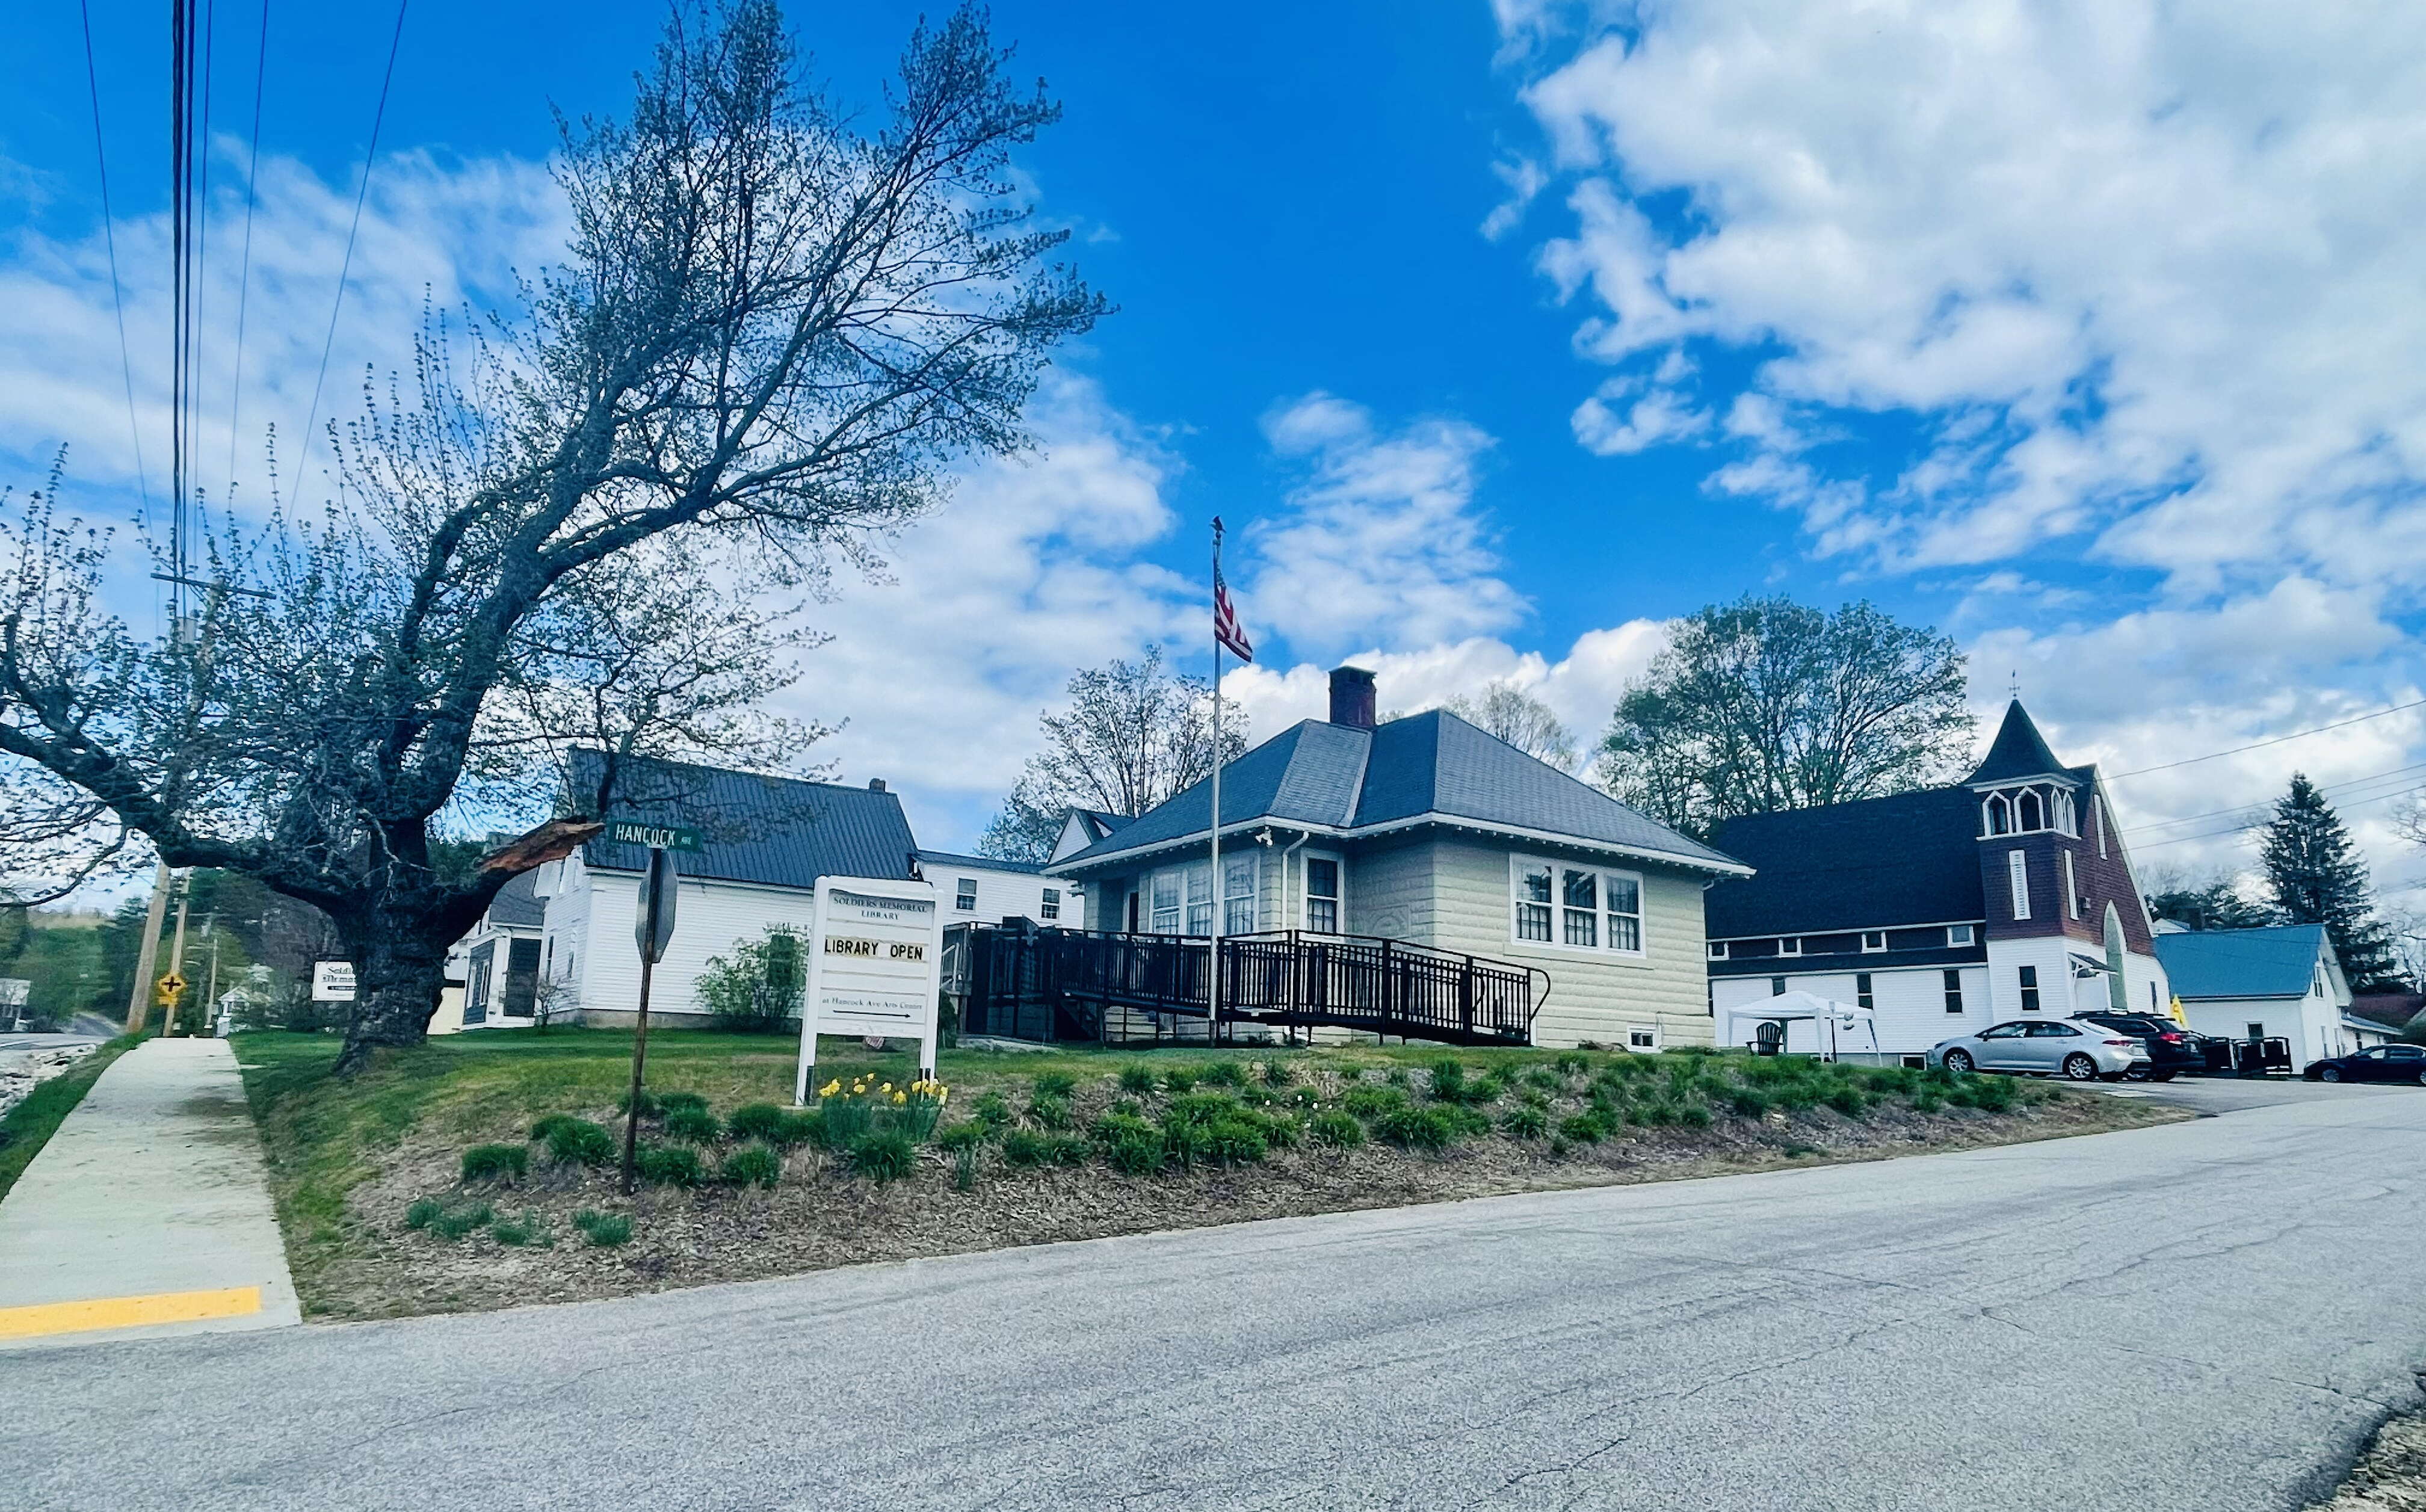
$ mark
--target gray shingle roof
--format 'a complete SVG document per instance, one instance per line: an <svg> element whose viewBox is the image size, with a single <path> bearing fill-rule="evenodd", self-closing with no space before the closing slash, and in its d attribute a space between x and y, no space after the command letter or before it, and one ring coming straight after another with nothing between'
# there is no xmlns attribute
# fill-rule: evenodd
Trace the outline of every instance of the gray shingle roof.
<svg viewBox="0 0 2426 1512"><path fill-rule="evenodd" d="M1985 756L1967 780L1979 783L2064 773L2066 769L2051 750L2017 697L2010 702L1997 735Z"/></svg>
<svg viewBox="0 0 2426 1512"><path fill-rule="evenodd" d="M897 796L890 792L758 775L677 763L632 760L617 780L624 796L609 803L613 814L702 829L703 851L677 859L683 876L806 889L826 875L908 879L915 841ZM593 868L638 871L645 867L647 851L639 846L592 840L583 847L583 861ZM573 780L583 789L595 786L602 758L595 752L574 752Z"/></svg>
<svg viewBox="0 0 2426 1512"><path fill-rule="evenodd" d="M1672 857L1688 865L1732 871L1735 859L1677 832L1444 711L1435 709L1367 730L1314 720L1303 721L1261 744L1223 767L1223 826L1263 823L1317 826L1349 834L1429 818L1530 831L1589 847ZM1121 830L1054 865L1053 870L1085 868L1108 857L1177 843L1203 835L1210 823L1210 783L1202 781L1140 816Z"/></svg>
<svg viewBox="0 0 2426 1512"><path fill-rule="evenodd" d="M1756 868L1754 877L1720 882L1705 895L1706 928L1711 939L1846 931L1981 919L1985 912L1977 841L1979 798L1965 787L1942 787L1815 808L1740 816L1720 826L1713 843Z"/></svg>
<svg viewBox="0 0 2426 1512"><path fill-rule="evenodd" d="M486 914L487 919L493 925L538 927L544 923L544 902L535 893L539 872L535 869L519 874L502 887L493 898Z"/></svg>
<svg viewBox="0 0 2426 1512"><path fill-rule="evenodd" d="M931 865L962 867L971 869L1033 874L1041 872L1043 863L983 857L956 853L921 849L914 853L920 862Z"/></svg>

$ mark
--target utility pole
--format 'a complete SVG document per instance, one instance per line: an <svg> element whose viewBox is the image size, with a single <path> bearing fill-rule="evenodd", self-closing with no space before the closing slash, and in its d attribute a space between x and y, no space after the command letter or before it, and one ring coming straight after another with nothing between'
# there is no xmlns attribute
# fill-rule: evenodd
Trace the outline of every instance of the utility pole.
<svg viewBox="0 0 2426 1512"><path fill-rule="evenodd" d="M179 894L176 923L170 971L170 975L183 980L182 964L186 930L189 899L181 886ZM183 993L177 993L165 1007L162 1032L164 1037L174 1035Z"/></svg>
<svg viewBox="0 0 2426 1512"><path fill-rule="evenodd" d="M165 861L156 866L154 886L150 898L126 1018L126 1032L138 1035L145 1028L153 994L158 944L172 877Z"/></svg>

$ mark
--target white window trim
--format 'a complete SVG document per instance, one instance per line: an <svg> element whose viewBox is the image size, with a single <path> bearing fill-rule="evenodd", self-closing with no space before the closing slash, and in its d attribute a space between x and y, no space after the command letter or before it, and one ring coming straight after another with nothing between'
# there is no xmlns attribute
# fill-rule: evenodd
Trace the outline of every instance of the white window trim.
<svg viewBox="0 0 2426 1512"><path fill-rule="evenodd" d="M1803 954L1802 943L1802 937L1781 937L1778 941L1778 957L1799 957Z"/></svg>
<svg viewBox="0 0 2426 1512"><path fill-rule="evenodd" d="M978 911L980 895L978 879L973 877L956 877L954 911ZM964 897L970 901L964 903L959 901Z"/></svg>
<svg viewBox="0 0 2426 1512"><path fill-rule="evenodd" d="M2078 919L2082 916L2073 852L2067 847L2062 850L2062 867L2067 911L2069 918Z"/></svg>
<svg viewBox="0 0 2426 1512"><path fill-rule="evenodd" d="M1259 898L1261 877L1260 856L1254 854L1234 855L1225 853L1222 858L1220 894L1215 900L1225 936L1255 932L1259 920ZM1235 902L1244 902L1248 924L1244 929L1230 928L1230 906ZM1232 893L1227 886L1233 876L1243 871L1248 884L1243 893Z"/></svg>
<svg viewBox="0 0 2426 1512"><path fill-rule="evenodd" d="M1712 959L1728 959L1728 942L1723 941L1709 941L1707 946L1708 957Z"/></svg>
<svg viewBox="0 0 2426 1512"><path fill-rule="evenodd" d="M1946 926L1947 948L1967 948L1977 944L1977 926L1971 924L1950 924ZM1961 932L1962 938L1957 939L1957 931Z"/></svg>
<svg viewBox="0 0 2426 1512"><path fill-rule="evenodd" d="M1625 1026L1627 1037L1626 1048L1632 1051L1658 1051L1663 1048L1658 1025L1656 1021L1649 1025L1630 1023Z"/></svg>
<svg viewBox="0 0 2426 1512"><path fill-rule="evenodd" d="M1039 903L1040 918L1059 920L1063 899L1062 889L1047 887L1041 890Z"/></svg>
<svg viewBox="0 0 2426 1512"><path fill-rule="evenodd" d="M1562 861L1543 856L1511 852L1507 876L1508 901L1505 925L1511 945L1585 957L1628 960L1646 960L1650 940L1648 918L1648 890L1643 875L1631 869L1603 866L1582 861ZM1638 947L1621 950L1606 943L1589 946L1563 943L1563 870L1588 870L1599 875L1596 934L1605 942L1609 936L1608 897L1607 885L1609 878L1625 878L1635 888ZM1552 877L1551 941L1525 940L1519 934L1517 910L1523 899L1520 889L1524 868L1528 864L1549 868Z"/></svg>
<svg viewBox="0 0 2426 1512"><path fill-rule="evenodd" d="M1884 930L1868 931L1860 931L1860 950L1865 953L1884 952L1887 948L1887 932ZM1875 946L1869 942L1874 937L1878 942Z"/></svg>
<svg viewBox="0 0 2426 1512"><path fill-rule="evenodd" d="M1301 853L1298 861L1299 874L1299 907L1297 918L1298 927L1311 931L1311 903L1315 899L1308 887L1308 863L1317 861L1332 862L1337 881L1337 893L1334 899L1335 925L1333 933L1344 933L1348 918L1348 870L1344 856L1336 852L1310 849Z"/></svg>
<svg viewBox="0 0 2426 1512"><path fill-rule="evenodd" d="M2099 856L2103 859L2109 857L2108 845L2101 796L2093 794L2091 800L2092 822Z"/></svg>
<svg viewBox="0 0 2426 1512"><path fill-rule="evenodd" d="M2018 922L2032 918L2027 869L2027 852L2017 848L2008 851L2008 870L2012 917Z"/></svg>

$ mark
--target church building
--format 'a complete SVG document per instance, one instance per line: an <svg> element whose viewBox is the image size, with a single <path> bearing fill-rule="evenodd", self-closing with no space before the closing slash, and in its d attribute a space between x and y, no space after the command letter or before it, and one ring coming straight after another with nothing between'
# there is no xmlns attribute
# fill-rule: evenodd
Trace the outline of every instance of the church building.
<svg viewBox="0 0 2426 1512"><path fill-rule="evenodd" d="M1755 867L1754 876L1715 881L1706 899L1708 970L1713 1008L1754 1009L1759 999L1799 989L1873 1010L1882 1051L1915 1055L1940 1040L2014 1018L2112 1008L2164 1013L2170 994L2143 902L2095 766L2067 766L2053 753L2017 698L1981 764L1963 783L1860 801L1739 817L1720 827L1712 844Z"/></svg>

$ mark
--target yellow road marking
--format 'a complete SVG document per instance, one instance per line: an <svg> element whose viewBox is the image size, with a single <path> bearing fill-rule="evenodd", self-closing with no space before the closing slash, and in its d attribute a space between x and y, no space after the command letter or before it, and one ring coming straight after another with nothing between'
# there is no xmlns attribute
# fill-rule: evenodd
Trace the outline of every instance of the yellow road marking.
<svg viewBox="0 0 2426 1512"><path fill-rule="evenodd" d="M0 1340L121 1328L247 1315L262 1311L261 1289L257 1285L234 1288L92 1299L0 1309Z"/></svg>

